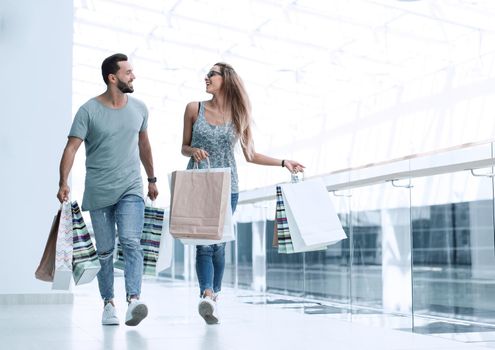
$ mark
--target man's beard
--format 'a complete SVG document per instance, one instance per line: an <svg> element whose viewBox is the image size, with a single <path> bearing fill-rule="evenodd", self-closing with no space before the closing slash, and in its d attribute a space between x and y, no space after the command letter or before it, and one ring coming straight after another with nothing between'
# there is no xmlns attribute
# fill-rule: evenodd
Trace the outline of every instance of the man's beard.
<svg viewBox="0 0 495 350"><path fill-rule="evenodd" d="M118 84L117 86L119 90L123 93L133 93L134 89L132 87L118 79Z"/></svg>

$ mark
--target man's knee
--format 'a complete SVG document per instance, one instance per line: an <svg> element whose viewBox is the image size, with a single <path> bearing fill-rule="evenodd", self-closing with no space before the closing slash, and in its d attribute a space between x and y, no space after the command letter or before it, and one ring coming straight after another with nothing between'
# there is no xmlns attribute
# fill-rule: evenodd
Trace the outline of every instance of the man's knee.
<svg viewBox="0 0 495 350"><path fill-rule="evenodd" d="M129 238L121 237L123 238L119 238L120 244L121 244L123 248L132 249L140 249L141 245L140 244L140 238Z"/></svg>
<svg viewBox="0 0 495 350"><path fill-rule="evenodd" d="M97 255L100 260L104 260L113 259L114 251L113 247L112 249L111 249L107 251L101 251L97 250Z"/></svg>

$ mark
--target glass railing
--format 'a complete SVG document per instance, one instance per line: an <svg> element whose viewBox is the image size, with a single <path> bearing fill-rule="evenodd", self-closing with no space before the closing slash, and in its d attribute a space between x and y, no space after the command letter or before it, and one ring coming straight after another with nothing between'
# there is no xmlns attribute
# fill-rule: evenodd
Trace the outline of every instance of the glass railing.
<svg viewBox="0 0 495 350"><path fill-rule="evenodd" d="M460 146L431 154L416 155L389 162L340 171L322 176L348 238L322 251L281 255L272 246L275 206L275 185L241 193L237 213L237 240L227 244L224 283L236 288L301 298L319 302L333 312L355 320L371 320L370 315L379 315L381 322L389 322L392 327L417 330L439 321L495 326L495 305L492 301L495 290L495 270L493 154L494 145L490 142ZM166 274L170 277L193 280L194 251L176 242L174 265Z"/></svg>

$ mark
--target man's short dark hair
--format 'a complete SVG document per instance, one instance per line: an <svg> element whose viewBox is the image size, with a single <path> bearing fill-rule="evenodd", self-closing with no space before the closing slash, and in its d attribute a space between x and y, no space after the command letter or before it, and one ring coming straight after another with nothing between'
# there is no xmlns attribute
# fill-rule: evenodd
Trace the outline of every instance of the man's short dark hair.
<svg viewBox="0 0 495 350"><path fill-rule="evenodd" d="M106 58L103 62L101 67L102 71L102 74L104 82L108 85L108 75L111 74L115 74L120 68L117 62L126 61L128 60L128 58L125 54L119 53L110 56Z"/></svg>

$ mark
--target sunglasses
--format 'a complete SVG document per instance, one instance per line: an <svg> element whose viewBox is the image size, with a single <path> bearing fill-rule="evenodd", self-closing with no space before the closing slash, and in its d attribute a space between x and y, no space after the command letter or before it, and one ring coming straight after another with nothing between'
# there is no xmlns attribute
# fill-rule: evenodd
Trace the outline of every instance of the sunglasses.
<svg viewBox="0 0 495 350"><path fill-rule="evenodd" d="M223 74L219 72L213 70L209 71L206 75L209 79L210 78L216 75L223 76Z"/></svg>

